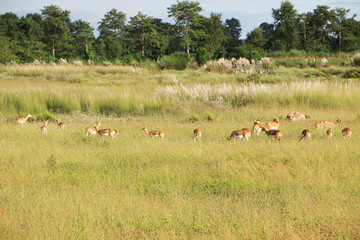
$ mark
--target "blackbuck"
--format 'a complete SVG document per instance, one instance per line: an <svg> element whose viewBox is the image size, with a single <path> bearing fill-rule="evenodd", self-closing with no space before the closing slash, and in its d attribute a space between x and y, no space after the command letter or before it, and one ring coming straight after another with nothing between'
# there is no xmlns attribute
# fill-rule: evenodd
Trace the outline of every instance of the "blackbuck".
<svg viewBox="0 0 360 240"><path fill-rule="evenodd" d="M300 141L307 140L305 139L311 140L311 135L310 130L306 129L304 129L301 134L300 139Z"/></svg>
<svg viewBox="0 0 360 240"><path fill-rule="evenodd" d="M265 127L261 129L266 133L266 134L268 137L268 139L273 138L274 141L275 137L277 140L278 138L279 142L282 136L282 132L279 130L269 130Z"/></svg>
<svg viewBox="0 0 360 240"><path fill-rule="evenodd" d="M197 141L201 139L201 130L200 129L196 129L192 132L194 133L194 138L193 136L194 141Z"/></svg>
<svg viewBox="0 0 360 240"><path fill-rule="evenodd" d="M336 118L336 122L330 121L325 120L317 122L315 124L316 129L321 129L325 127L332 128L336 127L338 124L342 122L340 119Z"/></svg>
<svg viewBox="0 0 360 240"><path fill-rule="evenodd" d="M101 126L101 121L98 121L96 125L93 127L87 127L86 130L86 136L90 135L94 137L96 136L96 134L99 130L100 124Z"/></svg>
<svg viewBox="0 0 360 240"><path fill-rule="evenodd" d="M100 129L102 130L98 130L98 134L103 138L105 136L109 136L114 139L115 138L117 137L118 133L118 131L114 129Z"/></svg>
<svg viewBox="0 0 360 240"><path fill-rule="evenodd" d="M343 129L342 132L343 138L345 139L348 138L346 137L351 138L351 136L352 132L350 128L347 127Z"/></svg>
<svg viewBox="0 0 360 240"><path fill-rule="evenodd" d="M253 128L253 132L254 136L256 134L258 136L260 135L262 128L260 124L260 120L258 118L254 123Z"/></svg>
<svg viewBox="0 0 360 240"><path fill-rule="evenodd" d="M153 139L156 137L160 137L162 141L164 139L165 133L162 131L157 131L159 130L154 131L150 131L150 133L146 127L144 127L143 130L147 135Z"/></svg>
<svg viewBox="0 0 360 240"><path fill-rule="evenodd" d="M32 116L31 114L27 114L26 117L20 117L17 119L17 123L21 125L25 124L29 117L33 117Z"/></svg>
<svg viewBox="0 0 360 240"><path fill-rule="evenodd" d="M278 130L279 128L279 120L280 119L276 118L272 121L270 121L266 122L265 127L269 130Z"/></svg>
<svg viewBox="0 0 360 240"><path fill-rule="evenodd" d="M41 132L43 133L47 133L47 126L48 120L46 120L45 122L44 120L44 124L45 125L41 126Z"/></svg>
<svg viewBox="0 0 360 240"><path fill-rule="evenodd" d="M330 130L329 128L326 132L327 136L327 138L331 139L333 135L333 132L331 127Z"/></svg>
<svg viewBox="0 0 360 240"><path fill-rule="evenodd" d="M58 126L60 129L64 129L65 127L65 123L64 122L60 122L60 119L56 119L56 122Z"/></svg>
<svg viewBox="0 0 360 240"><path fill-rule="evenodd" d="M251 131L249 129L245 128L244 128L240 130L235 130L231 133L230 137L226 138L229 140L233 139L235 143L236 138L237 139L249 140L249 139L251 136Z"/></svg>

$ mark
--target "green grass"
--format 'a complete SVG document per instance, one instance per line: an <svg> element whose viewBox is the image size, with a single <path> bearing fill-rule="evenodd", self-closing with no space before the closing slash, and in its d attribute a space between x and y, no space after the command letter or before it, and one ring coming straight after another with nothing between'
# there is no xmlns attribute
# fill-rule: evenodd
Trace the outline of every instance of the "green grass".
<svg viewBox="0 0 360 240"><path fill-rule="evenodd" d="M207 73L200 70L162 71L116 67L17 67L2 67L0 74L0 239L220 239L357 239L360 235L360 188L360 149L358 145L360 138L359 87L356 79L343 79L342 75L349 67L332 67L325 69L296 69L276 68L277 76L260 76L265 88L280 87L276 92L260 92L248 99L236 99L232 102L246 101L245 105L217 99L201 100L189 97L176 99L156 96L155 89L183 85L191 89L200 83L215 86L223 83L236 88L248 83L240 82L236 75ZM252 127L254 120L260 118L261 124L278 117L284 138L280 141L269 141L264 133L247 141L226 141L233 130ZM94 125L98 120L102 121L101 129L113 128L119 131L118 139L85 137L86 127ZM344 121L334 129L334 137L330 140L326 138L326 129L315 130L314 123L320 120L335 120L336 116ZM294 110L311 115L311 120L293 123L285 121L286 115ZM161 130L165 132L165 140L156 139L152 141L142 130L145 126L150 130ZM16 117L28 112L34 116L23 126L16 125ZM311 129L312 141L298 142L302 129ZM350 127L354 133L352 139L342 140L341 131L344 127ZM202 139L198 143L192 140L194 128L202 129ZM44 118L49 118L48 133L42 135L40 128ZM295 84L293 97L283 89L286 84ZM65 130L60 130L54 122L55 117L66 123ZM75 75L83 81L71 82Z"/></svg>
<svg viewBox="0 0 360 240"><path fill-rule="evenodd" d="M251 126L252 119L189 123L173 120L142 120L130 119L126 121L103 119L103 128L111 127L119 130L120 135L117 140L85 137L85 128L95 122L68 122L65 131L61 131L54 123L49 125L47 135L40 132L41 123L31 123L22 127L6 123L1 126L1 185L0 190L1 202L1 236L12 239L37 238L105 239L125 237L136 238L283 238L355 238L360 235L359 220L359 194L358 183L360 179L359 149L357 145L360 120L353 120L356 115L350 113L342 125L350 126L354 132L353 139L345 141L340 137L341 125L334 130L334 139L328 141L325 137L325 130L314 131L313 121L298 123L280 122L284 136L282 142L268 141L266 136L254 137L248 142L234 142L225 140L232 130ZM166 133L164 142L157 139L153 141L140 129L146 125L150 130L161 129ZM309 128L313 133L313 141L299 143L298 137L303 128ZM192 142L192 130L198 127L204 132L200 143Z"/></svg>

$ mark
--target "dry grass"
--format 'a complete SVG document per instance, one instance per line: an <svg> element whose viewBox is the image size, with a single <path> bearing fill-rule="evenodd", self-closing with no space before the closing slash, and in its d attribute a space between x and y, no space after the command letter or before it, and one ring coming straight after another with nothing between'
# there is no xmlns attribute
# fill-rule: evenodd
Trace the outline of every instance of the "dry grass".
<svg viewBox="0 0 360 240"><path fill-rule="evenodd" d="M197 239L357 239L360 235L360 190L360 149L357 144L360 139L359 87L356 82L341 83L337 75L327 81L306 74L322 72L317 70L299 70L295 73L280 68L279 76L272 76L269 84L239 83L233 75L224 75L191 70L182 72L172 71L133 70L119 67L60 67L41 66L37 68L28 67L0 67L0 238L10 239ZM225 140L234 129L251 128L255 119L260 118L263 123L278 117L283 135L281 142L269 141L263 132L260 137L252 137L249 142L242 141L234 142ZM66 125L64 132L53 122L49 122L47 135L40 132L41 122L34 121L21 126L16 125L15 118L19 113L30 111L36 120L43 112L58 116ZM237 107L222 101L200 101L191 97L184 97L188 92L197 96L212 94L252 96L256 101ZM102 128L113 128L119 131L118 140L85 137L86 127L94 125L97 120L102 120ZM326 139L325 129L315 131L314 122L321 120L335 120L336 116L344 121L334 131L333 140ZM286 115L294 110L311 115L311 120L293 123L284 121ZM165 141L152 140L141 130L145 126L150 130L161 130L165 132ZM157 96L159 89L166 93L168 88L180 90L178 100ZM129 113L121 118L99 114L99 108ZM298 142L302 129L310 129L313 141ZM345 126L353 130L352 139L343 140L340 133ZM194 128L202 129L202 139L198 143L192 140ZM196 122L186 122L191 114L199 116ZM69 82L76 75L82 82ZM289 91L297 92L296 97L290 97ZM59 106L59 112L53 111L50 107ZM149 105L148 111L144 111L147 101ZM325 71L335 71L331 66ZM196 91L198 86L205 92Z"/></svg>

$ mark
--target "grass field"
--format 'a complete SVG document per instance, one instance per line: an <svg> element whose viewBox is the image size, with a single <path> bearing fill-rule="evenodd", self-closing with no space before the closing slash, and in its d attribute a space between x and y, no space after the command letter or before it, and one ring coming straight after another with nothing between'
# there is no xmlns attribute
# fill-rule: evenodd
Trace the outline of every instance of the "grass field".
<svg viewBox="0 0 360 240"><path fill-rule="evenodd" d="M182 72L114 67L18 67L2 66L0 73L0 239L218 239L358 239L360 235L360 152L359 144L360 120L360 86L357 79L343 79L342 74L350 68L308 69L293 69L277 68L278 74L273 76L261 76L259 80L263 86L242 76L208 73L198 70L187 70ZM283 137L281 141L268 141L264 133L247 141L226 141L232 130L252 127L254 120L260 117L263 122L279 117ZM86 127L94 125L97 120L102 120L102 128L113 128L119 131L117 140L85 137ZM330 140L326 138L325 129L315 130L314 123L319 120L335 120L336 116L344 121L334 129L334 137ZM66 123L65 131L60 130L53 121L49 123L48 134L40 133L41 118L60 118ZM311 115L311 119L303 122L286 122L285 115L294 110ZM162 130L166 133L164 141L150 139L141 129L145 126L150 130ZM30 122L21 127L16 124L16 118L28 112L34 115ZM311 130L313 141L299 142L300 132L306 128ZM354 133L351 139L343 140L340 131L345 127L350 127ZM199 143L192 140L192 131L196 128L202 129L202 139ZM181 84L182 88L175 98L165 92L172 91ZM245 86L252 94L244 93ZM295 91L295 97L291 97L291 91ZM219 88L224 82L227 87ZM160 89L164 94L156 94ZM207 94L208 98L198 97Z"/></svg>

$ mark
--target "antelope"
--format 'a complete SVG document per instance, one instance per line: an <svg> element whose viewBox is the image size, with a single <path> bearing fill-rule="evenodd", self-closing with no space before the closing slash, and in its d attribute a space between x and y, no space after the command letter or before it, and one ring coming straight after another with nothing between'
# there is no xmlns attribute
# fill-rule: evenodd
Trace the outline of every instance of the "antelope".
<svg viewBox="0 0 360 240"><path fill-rule="evenodd" d="M249 129L245 128L241 129L243 130L235 130L231 133L230 137L226 138L229 140L233 139L235 143L236 138L237 139L241 139L245 140L246 138L247 142L251 136L251 131Z"/></svg>
<svg viewBox="0 0 360 240"><path fill-rule="evenodd" d="M201 139L201 130L200 129L196 129L192 132L194 133L194 138L193 136L194 142L196 140L197 141Z"/></svg>
<svg viewBox="0 0 360 240"><path fill-rule="evenodd" d="M102 130L98 130L99 135L103 137L102 138L105 136L111 136L112 139L113 137L113 139L117 137L118 133L118 131L114 129L100 129Z"/></svg>
<svg viewBox="0 0 360 240"><path fill-rule="evenodd" d="M268 135L268 139L270 139L270 137L278 139L280 141L281 136L282 138L282 132L279 130L267 130L267 128L265 127L261 129Z"/></svg>
<svg viewBox="0 0 360 240"><path fill-rule="evenodd" d="M346 139L347 137L351 138L351 136L352 132L350 128L347 127L343 129L342 132L343 138Z"/></svg>
<svg viewBox="0 0 360 240"><path fill-rule="evenodd" d="M21 117L20 116L17 120L17 123L21 125L25 124L28 118L31 117L32 117L32 115L28 113L25 118Z"/></svg>
<svg viewBox="0 0 360 240"><path fill-rule="evenodd" d="M47 124L48 120L44 121L44 124L41 128L42 133L47 133Z"/></svg>
<svg viewBox="0 0 360 240"><path fill-rule="evenodd" d="M272 121L270 121L266 122L265 127L270 130L278 130L279 126L279 120L280 119L276 118Z"/></svg>
<svg viewBox="0 0 360 240"><path fill-rule="evenodd" d="M60 129L64 129L65 125L64 123L59 121L59 119L56 119L56 122L58 126Z"/></svg>
<svg viewBox="0 0 360 240"><path fill-rule="evenodd" d="M331 128L326 131L327 137L328 138L330 138L328 139L332 138L333 135L332 128Z"/></svg>
<svg viewBox="0 0 360 240"><path fill-rule="evenodd" d="M87 134L86 132L86 136L90 135L89 134L93 136L94 138L96 135L96 134L99 130L100 124L101 126L101 121L98 121L96 125L93 127L87 127L86 130Z"/></svg>
<svg viewBox="0 0 360 240"><path fill-rule="evenodd" d="M253 132L255 136L255 133L258 137L260 135L262 128L260 124L260 120L258 118L254 123L253 128Z"/></svg>
<svg viewBox="0 0 360 240"><path fill-rule="evenodd" d="M307 139L311 140L311 135L310 130L306 129L304 130L303 130L301 134L300 141Z"/></svg>
<svg viewBox="0 0 360 240"><path fill-rule="evenodd" d="M322 129L324 127L332 128L337 126L338 124L342 122L340 119L336 118L336 121L335 122L331 121L327 121L327 120L316 122L315 125L316 129L320 129L318 128Z"/></svg>
<svg viewBox="0 0 360 240"><path fill-rule="evenodd" d="M150 133L146 127L145 128L144 126L143 131L153 139L156 137L160 137L162 141L164 139L165 133L162 131L150 131Z"/></svg>

